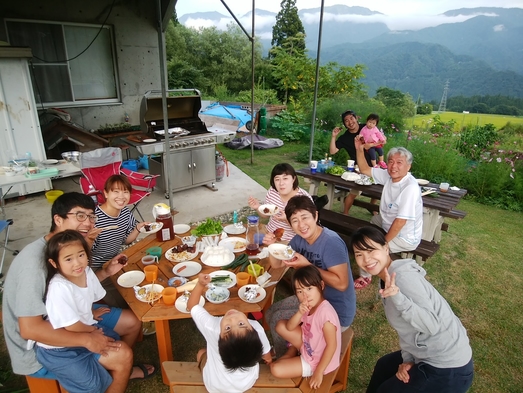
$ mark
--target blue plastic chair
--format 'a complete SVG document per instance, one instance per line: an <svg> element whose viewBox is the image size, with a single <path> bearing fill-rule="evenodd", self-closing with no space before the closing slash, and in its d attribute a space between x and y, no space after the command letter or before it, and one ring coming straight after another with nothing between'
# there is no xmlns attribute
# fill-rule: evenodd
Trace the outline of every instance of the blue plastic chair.
<svg viewBox="0 0 523 393"><path fill-rule="evenodd" d="M0 247L4 248L3 249L2 258L0 264L0 279L3 275L3 272L2 274L6 250L8 250L17 254L18 252L14 250L7 248L8 241L9 237L9 229L12 224L13 224L13 220L12 219L8 219L6 220L0 220L0 232L1 234L4 230L5 232L5 238L4 242L0 243Z"/></svg>

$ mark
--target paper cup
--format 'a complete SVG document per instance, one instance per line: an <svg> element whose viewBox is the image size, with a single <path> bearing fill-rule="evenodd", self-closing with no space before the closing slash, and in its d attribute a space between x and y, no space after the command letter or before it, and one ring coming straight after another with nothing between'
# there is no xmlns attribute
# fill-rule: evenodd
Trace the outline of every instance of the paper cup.
<svg viewBox="0 0 523 393"><path fill-rule="evenodd" d="M353 160L348 160L347 163L347 169L352 172L353 170L354 172L355 162L354 160Z"/></svg>
<svg viewBox="0 0 523 393"><path fill-rule="evenodd" d="M315 173L317 172L318 162L319 161L311 160L310 164L311 172L311 173Z"/></svg>

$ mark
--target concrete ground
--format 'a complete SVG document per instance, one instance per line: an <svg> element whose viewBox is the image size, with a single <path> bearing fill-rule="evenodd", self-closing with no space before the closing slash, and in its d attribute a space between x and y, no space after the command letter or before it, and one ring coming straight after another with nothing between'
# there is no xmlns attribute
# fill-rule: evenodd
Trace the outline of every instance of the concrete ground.
<svg viewBox="0 0 523 393"><path fill-rule="evenodd" d="M175 224L186 223L186 224L239 210L247 205L247 198L251 195L261 200L265 199L266 189L229 162L229 175L220 182L215 183L218 190L214 191L202 186L174 193L172 196L175 210L179 212L172 218ZM20 250L35 239L48 233L51 223L50 211L52 206L47 200L43 192L29 195L24 200L8 200L5 207L6 218L12 218L14 222L10 229L8 248ZM160 189L155 189L152 194L141 201L138 208L146 221L154 221L152 214L153 205L160 202L169 203ZM81 192L78 183L78 176L53 180L53 187L66 192L75 191ZM11 252L7 251L2 271L5 275L14 257ZM0 236L3 242L4 232Z"/></svg>

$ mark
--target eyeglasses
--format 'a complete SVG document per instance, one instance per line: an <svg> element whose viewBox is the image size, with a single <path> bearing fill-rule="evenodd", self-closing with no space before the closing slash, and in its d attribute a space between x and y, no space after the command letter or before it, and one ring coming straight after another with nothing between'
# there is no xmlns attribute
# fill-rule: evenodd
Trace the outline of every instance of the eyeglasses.
<svg viewBox="0 0 523 393"><path fill-rule="evenodd" d="M83 212L78 212L72 213L74 212L70 213L67 213L67 215L76 215L76 217L79 222L83 222L87 220L88 217L91 223L96 223L98 218L96 215L89 215Z"/></svg>

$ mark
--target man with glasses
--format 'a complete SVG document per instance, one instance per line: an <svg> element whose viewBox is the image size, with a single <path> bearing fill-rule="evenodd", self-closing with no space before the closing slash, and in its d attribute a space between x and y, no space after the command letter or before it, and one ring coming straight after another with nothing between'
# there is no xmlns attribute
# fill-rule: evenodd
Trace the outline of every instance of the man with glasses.
<svg viewBox="0 0 523 393"><path fill-rule="evenodd" d="M54 234L70 229L80 232L91 245L101 230L93 226L97 219L94 213L95 205L90 197L73 191L57 198L52 207L52 222L50 233L28 245L13 260L5 279L3 299L3 318L4 334L11 360L13 371L17 374L54 379L54 375L46 370L37 362L35 353L29 343L29 339L58 347L84 347L92 352L113 358L111 364L114 368L111 372L114 381L106 392L124 392L129 379L148 377L156 371L152 365L143 365L132 367L133 356L131 348L140 332L141 324L132 311L112 308L102 316L99 323L112 329L121 336L121 341L116 341L103 335L101 331L86 333L69 332L64 329L54 329L50 323L45 320L46 310L44 298L47 272L44 254L47 242ZM118 272L123 266L117 262L119 254L96 272L98 279L102 280ZM100 391L97 385L101 378L86 371L80 375L70 375L76 380L85 381L86 391Z"/></svg>

